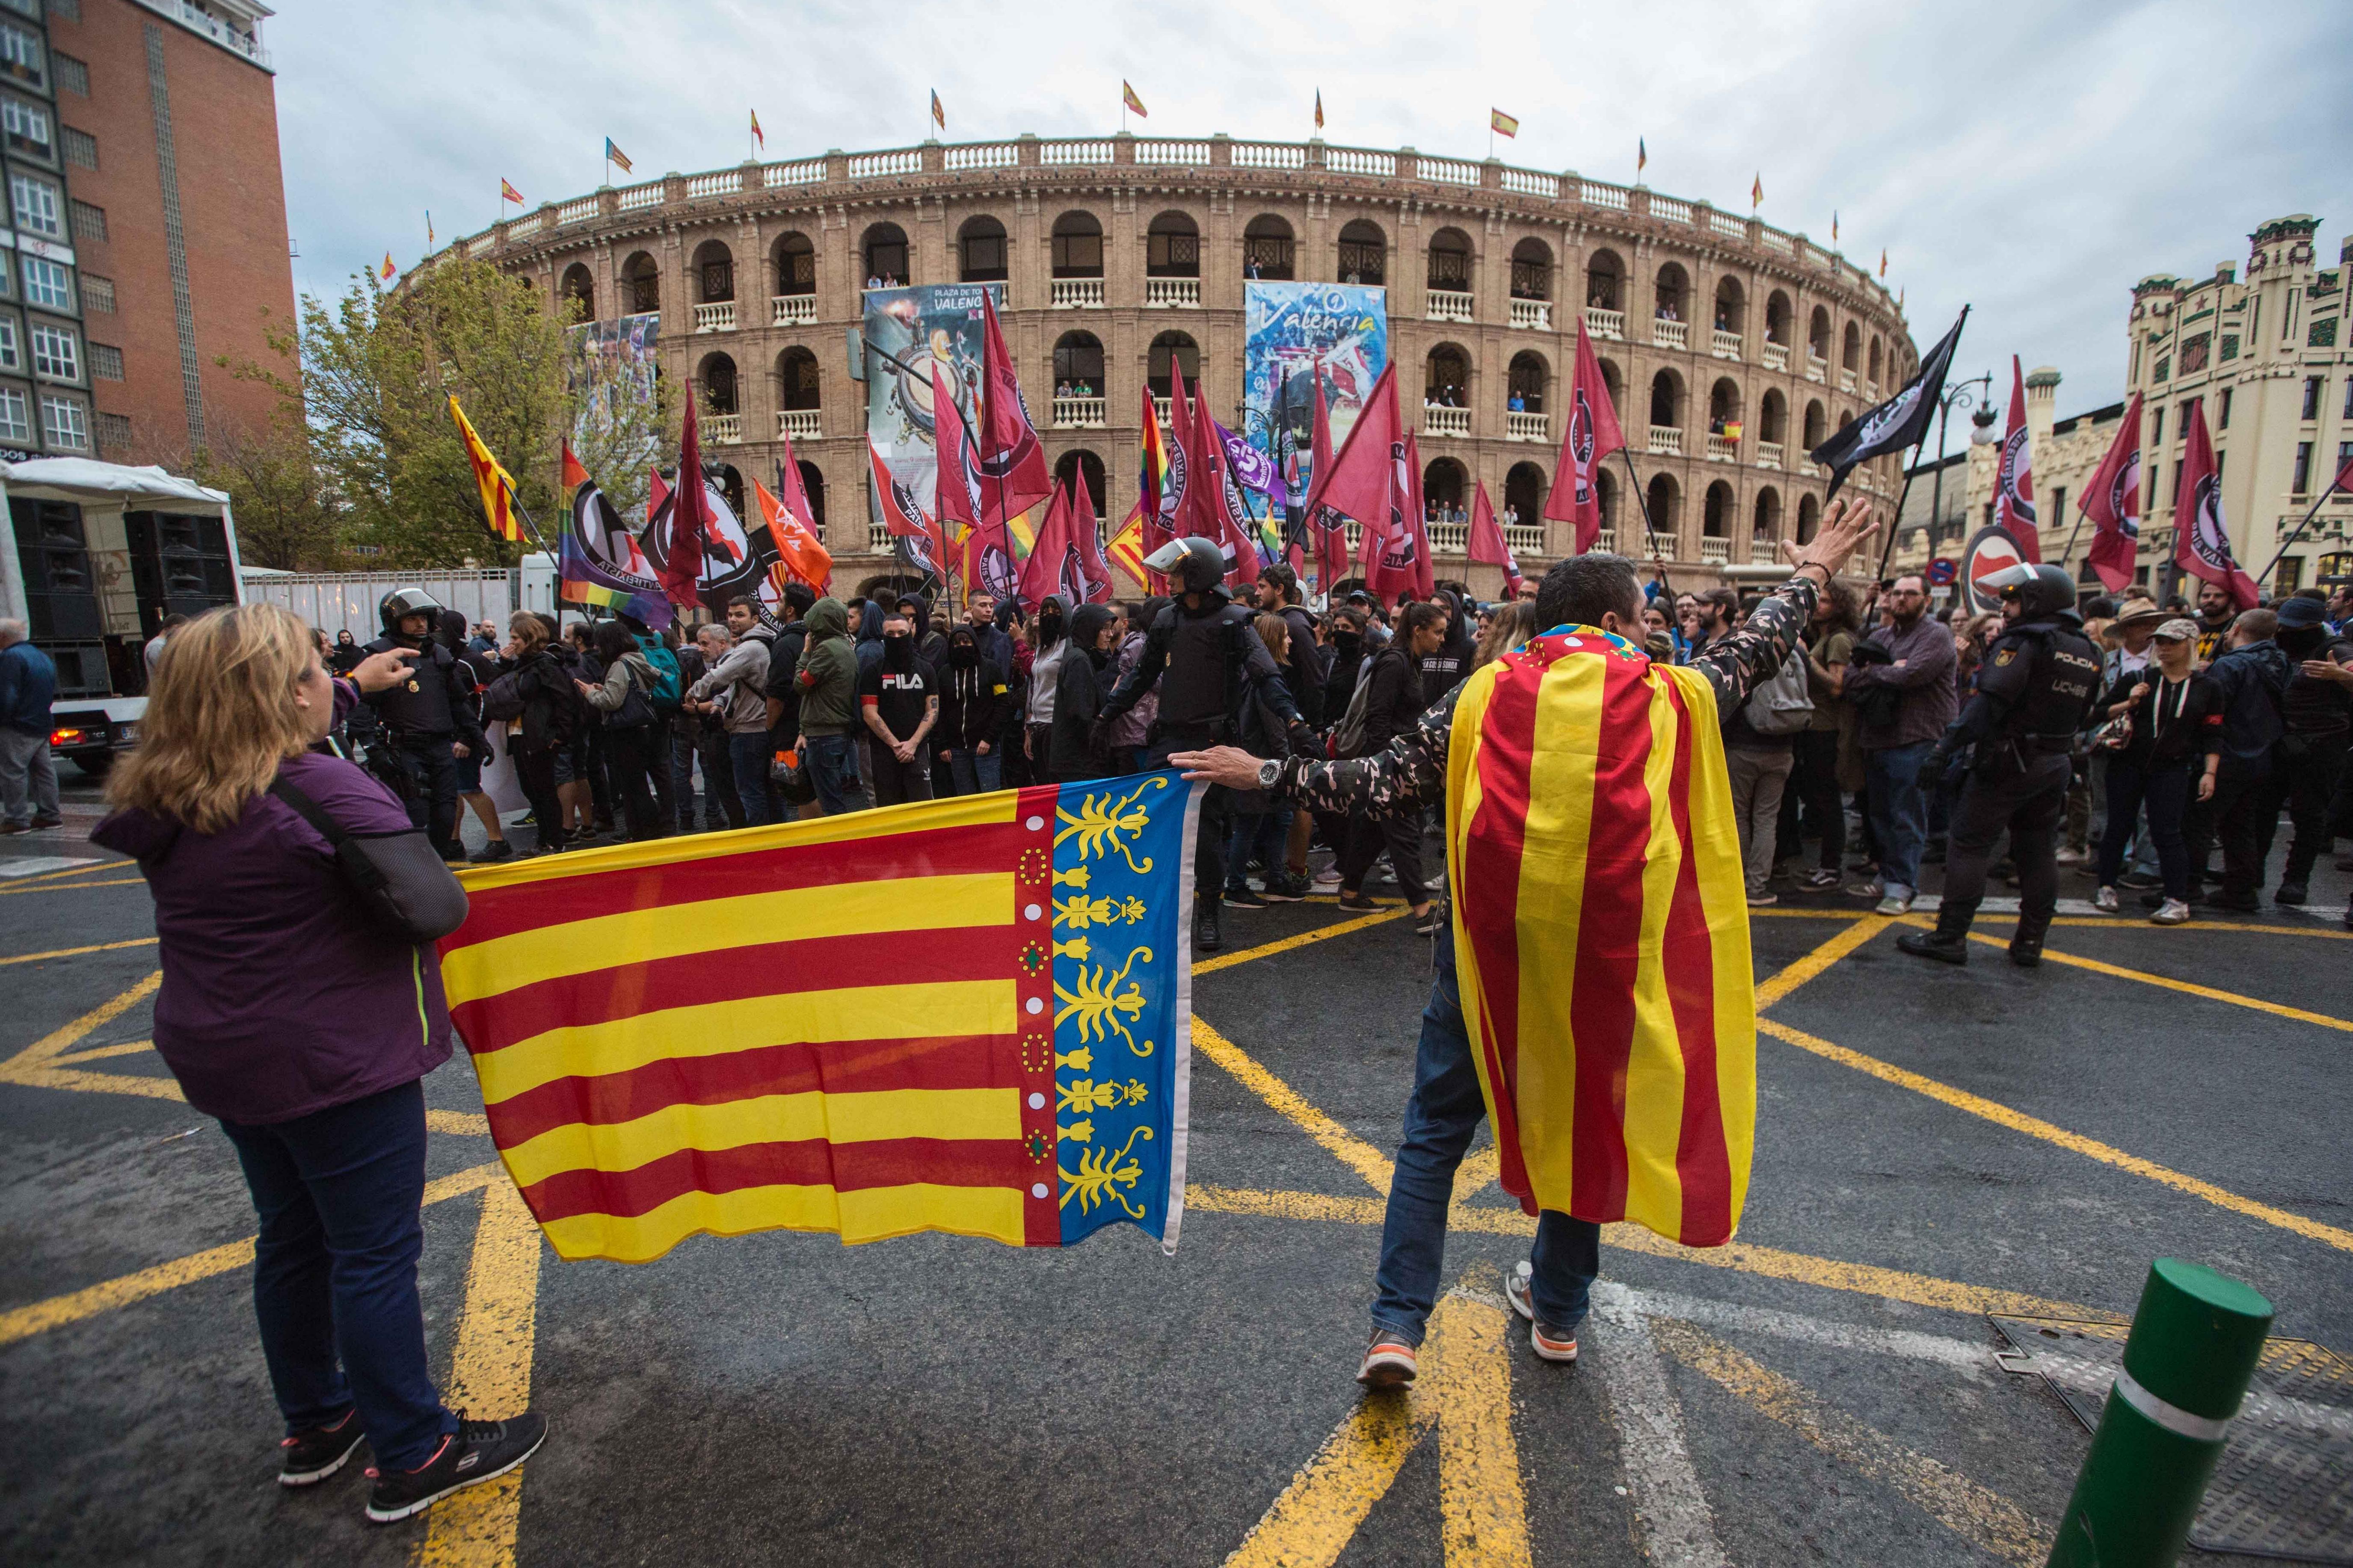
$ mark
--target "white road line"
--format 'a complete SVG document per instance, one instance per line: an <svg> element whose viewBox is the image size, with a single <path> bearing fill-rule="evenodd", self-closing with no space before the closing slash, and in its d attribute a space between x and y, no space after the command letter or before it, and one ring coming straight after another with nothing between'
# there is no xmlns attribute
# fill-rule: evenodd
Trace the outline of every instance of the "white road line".
<svg viewBox="0 0 2353 1568"><path fill-rule="evenodd" d="M1841 1350L1868 1352L1940 1363L1978 1379L1999 1372L1993 1346L1911 1331L1887 1330L1676 1293L1639 1289L1609 1281L1597 1281L1591 1289L1595 1306L1630 1315L1667 1317L1711 1327L1754 1331Z"/></svg>
<svg viewBox="0 0 2353 1568"><path fill-rule="evenodd" d="M2056 901L2055 913L2062 916L2088 916L2102 913L2089 900L2063 898ZM2015 914L2019 912L2021 900L2016 897L1987 897L1978 908L1980 914ZM1924 893L1916 896L1912 906L1913 914L1936 913L1941 906L1940 895ZM2120 916L2120 923L2131 923Z"/></svg>
<svg viewBox="0 0 2353 1568"><path fill-rule="evenodd" d="M1646 1561L1662 1568L1731 1568L1715 1536L1712 1510L1702 1489L1685 1442L1680 1411L1644 1315L1608 1298L1596 1287L1596 1315L1610 1326L1609 1343L1596 1359L1614 1414L1630 1500L1641 1529Z"/></svg>
<svg viewBox="0 0 2353 1568"><path fill-rule="evenodd" d="M0 879L21 878L96 863L100 857L31 857L0 860Z"/></svg>

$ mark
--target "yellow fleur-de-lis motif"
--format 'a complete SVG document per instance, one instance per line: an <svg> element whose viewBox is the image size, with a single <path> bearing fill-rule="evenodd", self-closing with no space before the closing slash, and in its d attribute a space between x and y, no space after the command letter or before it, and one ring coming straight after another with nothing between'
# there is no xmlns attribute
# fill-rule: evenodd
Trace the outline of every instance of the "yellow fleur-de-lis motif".
<svg viewBox="0 0 2353 1568"><path fill-rule="evenodd" d="M1053 954L1057 957L1071 957L1083 961L1090 956L1089 939L1082 935L1066 941L1057 940L1053 945Z"/></svg>
<svg viewBox="0 0 2353 1568"><path fill-rule="evenodd" d="M1077 1121L1058 1126L1058 1134L1061 1141L1086 1143L1092 1142L1092 1125L1091 1119L1083 1119Z"/></svg>
<svg viewBox="0 0 2353 1568"><path fill-rule="evenodd" d="M1131 1079L1125 1087L1125 1094L1126 1103L1132 1106L1141 1104L1146 1099L1148 1090L1145 1085L1139 1080Z"/></svg>
<svg viewBox="0 0 2353 1568"><path fill-rule="evenodd" d="M1151 1053L1149 1042L1139 1050L1127 1025L1139 1018L1146 1002L1139 984L1127 982L1128 970L1139 960L1151 963L1153 952L1147 947L1137 947L1115 973L1107 974L1103 967L1078 971L1075 992L1056 982L1055 994L1060 1005L1056 1015L1057 1029L1075 1017L1081 1039L1092 1042L1106 1040L1114 1034L1140 1057Z"/></svg>
<svg viewBox="0 0 2353 1568"><path fill-rule="evenodd" d="M1157 774L1145 780L1125 796L1115 798L1109 795L1087 796L1077 815L1058 807L1057 817L1065 826L1056 833L1056 848L1075 838L1080 855L1087 859L1115 850L1138 875L1149 873L1154 863L1148 857L1139 863L1123 835L1139 835L1149 823L1149 812L1137 804L1148 790L1167 788L1167 779Z"/></svg>
<svg viewBox="0 0 2353 1568"><path fill-rule="evenodd" d="M1091 1048L1083 1046L1069 1053L1056 1052L1055 1064L1057 1068L1070 1068L1083 1072L1092 1071Z"/></svg>
<svg viewBox="0 0 2353 1568"><path fill-rule="evenodd" d="M1132 1218L1144 1219L1145 1212L1118 1189L1134 1187L1143 1173L1140 1161L1128 1160L1129 1151L1139 1136L1149 1142L1154 1135L1149 1126L1138 1126L1117 1152L1095 1148L1082 1157L1077 1173L1058 1165L1058 1173L1064 1186L1059 1204L1065 1207L1075 1195L1083 1214L1107 1201L1117 1203Z"/></svg>
<svg viewBox="0 0 2353 1568"><path fill-rule="evenodd" d="M1148 911L1147 905L1141 899L1131 896L1124 900L1122 906L1122 915L1126 922L1132 924L1141 921Z"/></svg>
<svg viewBox="0 0 2353 1568"><path fill-rule="evenodd" d="M1058 887L1067 886L1083 889L1088 887L1089 879L1088 868L1082 866L1066 869L1055 869L1052 874L1052 884Z"/></svg>
<svg viewBox="0 0 2353 1568"><path fill-rule="evenodd" d="M1082 1079L1060 1087L1060 1110L1091 1112L1115 1109L1121 1104L1124 1092L1121 1085L1110 1082L1096 1084L1092 1080Z"/></svg>

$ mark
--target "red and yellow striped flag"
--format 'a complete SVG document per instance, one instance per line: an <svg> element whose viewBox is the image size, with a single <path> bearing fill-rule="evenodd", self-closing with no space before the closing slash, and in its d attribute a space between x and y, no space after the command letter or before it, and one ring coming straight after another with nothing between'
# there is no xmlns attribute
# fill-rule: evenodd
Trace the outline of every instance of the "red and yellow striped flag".
<svg viewBox="0 0 2353 1568"><path fill-rule="evenodd" d="M466 871L470 917L441 946L443 984L507 1169L561 1257L649 1261L690 1236L785 1228L834 1232L850 1243L933 1229L1030 1246L1065 1246L1112 1222L1133 1221L1174 1248L1183 1204L1189 1039L1189 858L1199 792L1163 773L1001 792L709 836L626 846Z"/></svg>
<svg viewBox="0 0 2353 1568"><path fill-rule="evenodd" d="M1145 506L1140 500L1105 546L1105 553L1111 563L1127 574L1139 588L1148 594L1153 592L1152 579L1158 576L1145 566Z"/></svg>
<svg viewBox="0 0 2353 1568"><path fill-rule="evenodd" d="M1501 1181L1530 1214L1547 1208L1595 1222L1631 1220L1687 1246L1720 1246L1735 1234L1747 1184L1755 1124L1755 996L1741 862L1714 694L1697 671L1654 663L1630 643L1588 626L1560 627L1472 675L1456 707L1449 762L1449 864L1462 1007L1501 1158Z"/></svg>
<svg viewBox="0 0 2353 1568"><path fill-rule="evenodd" d="M478 485L487 525L495 535L509 542L522 542L524 531L515 507L513 480L480 439L452 394L448 404L460 432Z"/></svg>

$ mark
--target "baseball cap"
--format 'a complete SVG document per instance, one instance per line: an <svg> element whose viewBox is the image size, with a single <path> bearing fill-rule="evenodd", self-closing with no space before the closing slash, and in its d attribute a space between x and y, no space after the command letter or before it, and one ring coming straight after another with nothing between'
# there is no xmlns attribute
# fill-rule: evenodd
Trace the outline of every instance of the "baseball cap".
<svg viewBox="0 0 2353 1568"><path fill-rule="evenodd" d="M2196 623L2190 619L2176 617L2166 621L2156 628L2153 635L2156 638L2166 640L2195 640L2200 632Z"/></svg>

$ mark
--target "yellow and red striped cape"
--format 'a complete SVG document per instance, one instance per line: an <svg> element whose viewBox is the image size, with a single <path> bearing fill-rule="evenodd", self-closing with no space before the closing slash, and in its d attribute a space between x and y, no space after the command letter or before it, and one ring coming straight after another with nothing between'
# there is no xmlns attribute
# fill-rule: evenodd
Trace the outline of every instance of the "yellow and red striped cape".
<svg viewBox="0 0 2353 1568"><path fill-rule="evenodd" d="M1654 663L1630 643L1588 626L1561 627L1472 674L1457 701L1448 757L1448 859L1461 1005L1501 1159L1501 1182L1531 1214L1544 1208L1598 1222L1632 1220L1686 1246L1720 1246L1735 1234L1748 1178L1755 1122L1755 1005L1742 869L1714 690L1697 671Z"/></svg>

